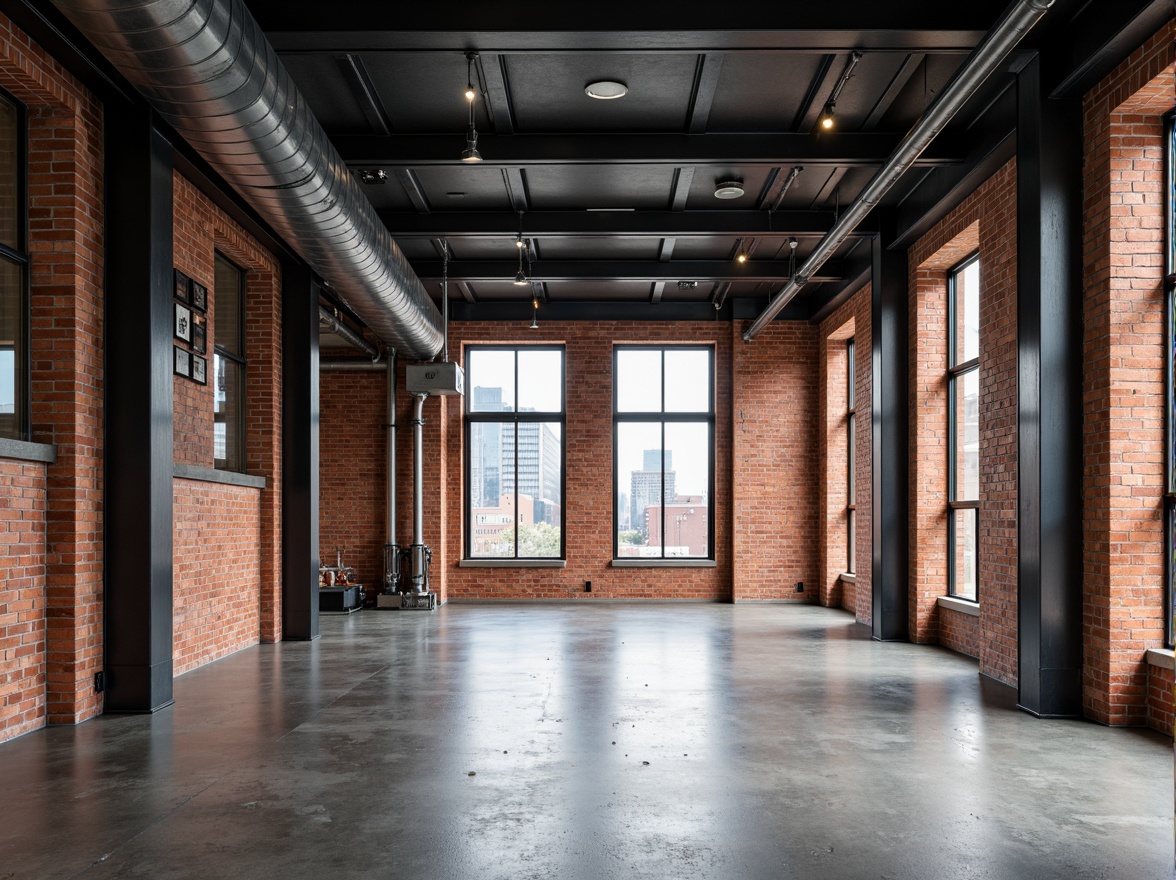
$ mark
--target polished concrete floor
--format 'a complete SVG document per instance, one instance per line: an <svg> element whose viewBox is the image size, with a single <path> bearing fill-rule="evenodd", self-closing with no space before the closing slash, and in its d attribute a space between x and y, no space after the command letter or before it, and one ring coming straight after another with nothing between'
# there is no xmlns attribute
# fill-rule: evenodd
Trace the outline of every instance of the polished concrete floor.
<svg viewBox="0 0 1176 880"><path fill-rule="evenodd" d="M973 661L938 649L875 643L842 612L806 606L649 605L537 606L448 606L436 612L373 612L323 619L321 640L250 649L177 679L175 706L152 717L103 717L77 727L45 729L0 746L0 878L214 878L488 880L524 878L706 880L1077 878L1156 880L1172 877L1173 775L1171 743L1158 735L1079 722L1037 720L1015 710L1012 690L980 678Z"/></svg>

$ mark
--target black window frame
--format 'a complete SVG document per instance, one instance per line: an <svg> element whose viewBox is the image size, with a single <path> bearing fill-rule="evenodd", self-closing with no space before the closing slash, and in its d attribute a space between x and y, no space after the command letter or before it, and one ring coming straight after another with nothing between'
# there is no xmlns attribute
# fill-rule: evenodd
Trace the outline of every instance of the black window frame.
<svg viewBox="0 0 1176 880"><path fill-rule="evenodd" d="M247 375L248 367L246 355L246 301L248 290L248 270L217 248L214 252L214 280L216 275L215 268L216 259L220 259L232 266L238 273L239 285L238 290L237 341L239 351L232 351L224 345L220 327L216 326L217 311L220 307L222 291L217 290L214 283L213 324L214 339L213 354L237 364L240 369L236 411L237 427L236 451L239 467L229 467L229 458L217 459L214 452L214 468L228 472L247 473L247 442L246 433L247 403L246 398L248 387ZM214 363L212 372L215 382L219 381L219 375ZM214 387L214 408L216 391Z"/></svg>
<svg viewBox="0 0 1176 880"><path fill-rule="evenodd" d="M846 486L846 574L856 575L856 490L857 486L856 475L856 340L852 337L846 341L847 400L846 415L847 463Z"/></svg>
<svg viewBox="0 0 1176 880"><path fill-rule="evenodd" d="M955 362L957 348L956 327L956 280L964 270L981 259L978 251L974 251L949 269L947 273L947 344L948 348L947 387L948 440L947 445L947 532L947 593L950 597L979 604L981 596L979 540L980 536L979 521L980 499L957 499L957 452L956 391L959 379L975 371L979 379L979 351L976 357L960 363ZM959 510L976 510L976 523L973 552L976 566L976 594L974 598L956 594L956 515Z"/></svg>
<svg viewBox="0 0 1176 880"><path fill-rule="evenodd" d="M464 405L463 446L463 471L464 477L463 502L463 558L483 562L507 561L540 562L566 560L567 522L566 518L567 466L567 353L565 345L549 343L533 344L478 344L469 344L464 347L466 390ZM474 535L473 506L471 502L472 476L471 461L473 425L487 423L510 424L515 425L514 486L515 497L514 550L513 556L474 556L472 552ZM518 461L518 425L524 423L554 423L561 425L560 452L560 547L558 557L519 556L519 532L517 519L519 486ZM469 372L470 354L477 351L511 351L515 353L514 366L514 409L511 413L501 412L472 412L475 377ZM518 352L557 351L561 356L560 412L518 412L518 383L519 379Z"/></svg>
<svg viewBox="0 0 1176 880"><path fill-rule="evenodd" d="M1163 507L1164 549L1163 574L1165 622L1165 647L1171 649L1176 645L1176 540L1176 379L1173 374L1176 369L1176 238L1176 109L1164 116L1165 158L1165 270L1164 285L1165 409L1165 430L1164 443L1165 453Z"/></svg>
<svg viewBox="0 0 1176 880"><path fill-rule="evenodd" d="M0 257L18 266L21 274L18 309L18 325L14 342L14 415L11 428L6 430L0 422L0 437L27 441L31 439L31 364L31 261L29 251L28 141L28 116L26 106L7 91L0 87L0 98L12 105L16 112L18 153L16 164L16 199L19 211L16 248L0 243Z"/></svg>
<svg viewBox="0 0 1176 880"><path fill-rule="evenodd" d="M715 435L715 417L716 403L715 346L708 344L616 344L613 349L612 361L613 395L612 407L613 421L612 487L613 509L612 552L614 561L655 563L667 560L687 562L715 561L715 517L714 513L716 440ZM625 422L661 424L662 449L661 474L662 499L661 554L657 557L620 557L619 552L619 527L621 519L619 504L618 429ZM665 424L670 423L694 423L705 422L708 427L707 555L703 557L666 557L665 552L666 545L665 478ZM666 351L705 351L708 356L708 412L665 412L665 355ZM661 385L661 411L619 412L618 358L622 351L656 351L662 353Z"/></svg>

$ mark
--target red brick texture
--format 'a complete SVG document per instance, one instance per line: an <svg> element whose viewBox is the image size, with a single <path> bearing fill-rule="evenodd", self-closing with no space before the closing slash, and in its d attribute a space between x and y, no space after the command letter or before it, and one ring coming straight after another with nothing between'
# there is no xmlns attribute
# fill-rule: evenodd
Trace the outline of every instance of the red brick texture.
<svg viewBox="0 0 1176 880"><path fill-rule="evenodd" d="M827 606L838 606L855 613L859 621L870 623L871 615L871 440L871 287L867 285L818 325L819 349L818 363L822 365L819 394L820 456L822 547L819 602ZM847 556L846 488L847 484L847 412L846 341L851 338L855 341L856 523L856 582L842 580Z"/></svg>
<svg viewBox="0 0 1176 880"><path fill-rule="evenodd" d="M45 724L47 663L46 646L46 521L47 506L46 465L0 460L0 741L35 729Z"/></svg>
<svg viewBox="0 0 1176 880"><path fill-rule="evenodd" d="M914 245L907 258L910 266L911 412L910 627L913 641L940 644L979 657L981 672L1011 685L1017 682L1017 634L1016 239L1016 164L1008 163ZM947 593L947 270L978 249L980 256L980 451L979 618L959 614L948 623L936 600Z"/></svg>
<svg viewBox="0 0 1176 880"><path fill-rule="evenodd" d="M1162 498L1164 491L1164 155L1162 115L1173 106L1173 40L1176 28L1171 24L1151 38L1085 97L1084 229L1084 709L1089 716L1110 725L1143 725L1163 718L1170 731L1171 701L1156 696L1155 682L1149 684L1146 648L1163 646L1164 622Z"/></svg>
<svg viewBox="0 0 1176 880"><path fill-rule="evenodd" d="M259 642L262 597L260 542L261 526L261 493L255 489L178 478L174 483L173 667L177 675Z"/></svg>
<svg viewBox="0 0 1176 880"><path fill-rule="evenodd" d="M174 377L174 458L179 463L213 468L213 347L216 342L214 268L215 252L219 252L246 271L246 466L249 474L266 477L265 489L242 489L207 483L197 492L188 480L175 480L173 590L176 602L216 602L216 616L175 612L174 638L177 673L223 656L227 645L237 648L262 641L278 641L281 637L280 590L281 408L280 269L275 258L225 215L187 179L174 174L174 258L176 267L208 288L207 331L208 385L202 385L183 377ZM210 525L202 537L201 558L224 559L241 570L258 570L254 580L237 579L236 586L242 593L241 601L228 601L217 581L208 577L201 566L188 565L191 549L184 546L182 528L191 529L191 504L217 518L217 508L203 499L224 497L228 491L233 499L232 513ZM242 505L256 509L259 522L241 512ZM251 629L252 641L241 641L242 630ZM255 496L247 504L240 495Z"/></svg>
<svg viewBox="0 0 1176 880"><path fill-rule="evenodd" d="M41 663L41 675L28 676L9 667L10 658L0 659L0 679L9 687L19 679L22 697L10 703L14 692L6 692L4 704L21 706L21 720L0 722L0 739L45 723L75 723L100 713L103 700L93 689L93 676L102 663L102 327L102 133L99 104L82 86L0 14L0 85L28 108L29 249L31 261L32 348L31 353L32 441L56 445L56 463L36 466L44 483L42 535L27 533L17 546L30 548L14 561L9 548L0 549L0 569L9 566L32 570L42 565L44 584L26 595L6 599L10 611L33 598L44 617L44 637L32 646L21 646L21 670ZM40 659L27 660L22 652L31 647ZM5 469L24 466L5 462Z"/></svg>
<svg viewBox="0 0 1176 880"><path fill-rule="evenodd" d="M1169 735L1173 735L1174 723L1174 675L1173 670L1151 665L1147 666L1148 693L1147 700L1147 726Z"/></svg>

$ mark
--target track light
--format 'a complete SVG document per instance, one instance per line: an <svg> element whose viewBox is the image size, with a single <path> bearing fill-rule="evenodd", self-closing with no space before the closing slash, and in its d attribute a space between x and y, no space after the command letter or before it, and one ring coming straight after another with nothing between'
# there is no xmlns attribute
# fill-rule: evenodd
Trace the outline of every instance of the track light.
<svg viewBox="0 0 1176 880"><path fill-rule="evenodd" d="M539 329L537 321L537 311L539 303L537 298L533 298L532 302L533 310L532 322L529 329L535 330Z"/></svg>
<svg viewBox="0 0 1176 880"><path fill-rule="evenodd" d="M518 270L513 284L517 286L522 286L528 284L528 279L523 267L523 259L526 248L526 244L522 236L523 220L523 213L520 209L519 213L519 230L516 236L515 243L518 255Z"/></svg>
<svg viewBox="0 0 1176 880"><path fill-rule="evenodd" d="M826 103L819 119L819 124L822 129L827 130L831 130L834 126L835 122L834 118L835 102L831 100Z"/></svg>
<svg viewBox="0 0 1176 880"><path fill-rule="evenodd" d="M734 258L737 263L742 264L746 263L748 259L748 255L745 250L744 245L744 241L741 237L738 241L736 253Z"/></svg>
<svg viewBox="0 0 1176 880"><path fill-rule="evenodd" d="M862 53L855 51L850 54L845 67L823 108L817 124L822 130L829 131L834 127L835 123L834 115L837 101L842 91L852 76L854 69L862 57Z"/></svg>
<svg viewBox="0 0 1176 880"><path fill-rule="evenodd" d="M469 107L469 112L466 149L461 153L461 161L467 163L476 163L481 162L482 158L477 148L477 135L475 124L474 100L477 94L472 83L474 62L478 54L470 51L467 55L467 87L465 94Z"/></svg>

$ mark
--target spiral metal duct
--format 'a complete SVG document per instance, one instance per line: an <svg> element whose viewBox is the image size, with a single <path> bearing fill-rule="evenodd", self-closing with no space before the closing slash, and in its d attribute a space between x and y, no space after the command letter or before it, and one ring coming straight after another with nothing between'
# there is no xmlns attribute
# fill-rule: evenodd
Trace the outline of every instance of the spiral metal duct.
<svg viewBox="0 0 1176 880"><path fill-rule="evenodd" d="M148 98L157 111L194 147L346 302L385 343L412 358L431 359L443 346L439 312L325 134L242 0L54 0L55 4L105 57Z"/></svg>

